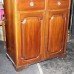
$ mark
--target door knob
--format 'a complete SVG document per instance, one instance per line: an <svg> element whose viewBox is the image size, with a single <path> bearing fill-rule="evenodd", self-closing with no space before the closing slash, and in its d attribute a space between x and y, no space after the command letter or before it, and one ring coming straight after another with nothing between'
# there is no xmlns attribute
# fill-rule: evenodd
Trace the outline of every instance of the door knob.
<svg viewBox="0 0 74 74"><path fill-rule="evenodd" d="M30 3L31 8L32 7L34 6L34 2L32 0Z"/></svg>
<svg viewBox="0 0 74 74"><path fill-rule="evenodd" d="M26 24L27 20L25 19L22 21L21 22L22 24Z"/></svg>

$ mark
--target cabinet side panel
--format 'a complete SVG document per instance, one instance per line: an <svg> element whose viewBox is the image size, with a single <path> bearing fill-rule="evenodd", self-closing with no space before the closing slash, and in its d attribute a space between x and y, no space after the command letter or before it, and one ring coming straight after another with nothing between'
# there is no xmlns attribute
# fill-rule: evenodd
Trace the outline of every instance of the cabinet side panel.
<svg viewBox="0 0 74 74"><path fill-rule="evenodd" d="M13 10L14 9L12 4L12 0L4 0L4 8L6 21L5 27L6 31L6 42L7 52L14 62L16 62L16 55L15 51L16 53L15 46L15 42L14 29L15 28L14 25L14 17L13 13L14 15Z"/></svg>

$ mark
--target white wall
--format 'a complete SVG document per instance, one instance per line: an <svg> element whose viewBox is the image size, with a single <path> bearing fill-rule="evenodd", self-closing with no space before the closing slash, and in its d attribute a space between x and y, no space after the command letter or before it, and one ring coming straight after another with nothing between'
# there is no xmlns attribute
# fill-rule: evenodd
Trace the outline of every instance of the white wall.
<svg viewBox="0 0 74 74"><path fill-rule="evenodd" d="M1 0L0 0L1 3L3 1Z"/></svg>
<svg viewBox="0 0 74 74"><path fill-rule="evenodd" d="M0 40L4 41L3 40L3 31L1 25L0 27ZM3 5L3 0L0 0L0 8L3 8L2 3Z"/></svg>
<svg viewBox="0 0 74 74"><path fill-rule="evenodd" d="M2 26L0 26L0 41L3 41L3 33Z"/></svg>
<svg viewBox="0 0 74 74"><path fill-rule="evenodd" d="M0 0L0 3L3 3L3 0Z"/></svg>

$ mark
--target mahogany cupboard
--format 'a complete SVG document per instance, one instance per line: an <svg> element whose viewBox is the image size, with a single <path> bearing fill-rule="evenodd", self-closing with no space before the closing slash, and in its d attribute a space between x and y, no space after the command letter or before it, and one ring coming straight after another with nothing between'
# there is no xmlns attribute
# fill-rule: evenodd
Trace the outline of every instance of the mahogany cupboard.
<svg viewBox="0 0 74 74"><path fill-rule="evenodd" d="M69 16L71 0L4 0L5 15L6 19L6 39L7 51L7 55L13 63L17 69L25 66L25 67L31 64L45 60L50 58L57 57L63 57L65 55L66 51L66 46L67 34L68 28Z"/></svg>

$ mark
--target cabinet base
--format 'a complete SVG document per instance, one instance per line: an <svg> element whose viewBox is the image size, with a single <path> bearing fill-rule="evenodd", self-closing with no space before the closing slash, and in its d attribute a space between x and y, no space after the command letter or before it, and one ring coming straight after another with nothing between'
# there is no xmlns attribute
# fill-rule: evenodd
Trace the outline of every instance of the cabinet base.
<svg viewBox="0 0 74 74"><path fill-rule="evenodd" d="M13 66L14 66L16 71L20 71L24 69L24 68L28 68L31 64L32 66L32 63L27 65L21 66L17 66L11 58L7 52L6 54L7 58L11 61ZM48 57L50 58L44 59L42 60L37 63L41 62L51 59L56 58L65 58L66 57L66 53L61 53L63 54L56 53L58 54ZM34 62L36 63L38 62ZM34 64L34 63L33 62L33 64Z"/></svg>
<svg viewBox="0 0 74 74"><path fill-rule="evenodd" d="M24 69L24 68L28 68L29 66L30 65L21 66L17 66L12 59L8 53L6 53L6 55L9 60L10 62L11 60L11 62L14 67L16 71L20 71Z"/></svg>

